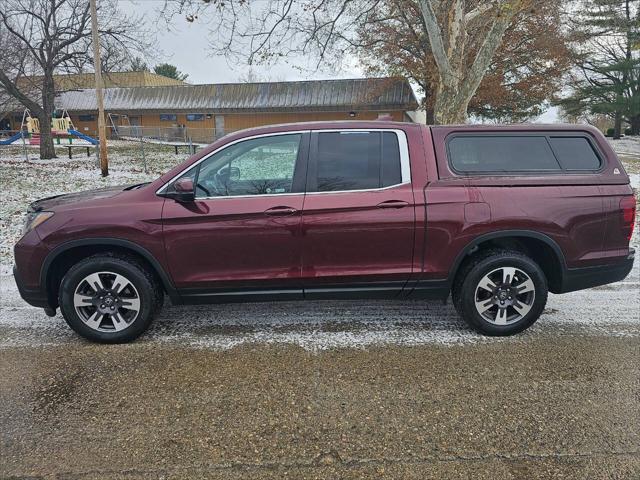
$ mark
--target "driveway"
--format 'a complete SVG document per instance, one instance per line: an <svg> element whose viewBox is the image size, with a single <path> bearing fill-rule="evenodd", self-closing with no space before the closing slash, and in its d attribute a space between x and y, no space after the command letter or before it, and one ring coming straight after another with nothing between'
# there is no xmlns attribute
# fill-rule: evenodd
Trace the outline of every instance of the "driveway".
<svg viewBox="0 0 640 480"><path fill-rule="evenodd" d="M0 276L0 477L85 479L136 478L414 478L419 479L640 478L640 293L637 266L630 278L620 284L554 297L536 326L521 335L504 339L480 337L463 326L450 305L418 302L335 302L226 305L207 307L166 307L147 335L134 344L111 346L91 345L72 334L60 316L51 319L20 301L10 276Z"/></svg>

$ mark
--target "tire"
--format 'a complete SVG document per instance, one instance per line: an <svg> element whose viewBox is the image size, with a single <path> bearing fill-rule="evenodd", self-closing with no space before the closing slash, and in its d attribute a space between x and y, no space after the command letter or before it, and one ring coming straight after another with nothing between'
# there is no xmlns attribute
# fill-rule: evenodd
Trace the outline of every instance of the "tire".
<svg viewBox="0 0 640 480"><path fill-rule="evenodd" d="M164 292L152 272L134 257L116 254L97 254L83 260L72 266L62 279L59 291L59 303L61 312L67 323L76 333L89 340L101 343L123 343L132 341L145 332L162 306L164 298Z"/></svg>
<svg viewBox="0 0 640 480"><path fill-rule="evenodd" d="M492 250L475 255L465 264L457 276L452 291L452 300L457 311L470 327L483 334L493 336L506 336L516 334L530 327L541 315L545 307L548 294L547 280L542 270L531 258L517 251L505 250Z"/></svg>

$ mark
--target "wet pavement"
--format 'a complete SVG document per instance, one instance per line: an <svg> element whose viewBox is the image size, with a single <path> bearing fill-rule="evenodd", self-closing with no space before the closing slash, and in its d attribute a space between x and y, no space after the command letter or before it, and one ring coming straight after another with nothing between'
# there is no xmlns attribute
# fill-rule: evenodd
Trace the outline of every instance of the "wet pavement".
<svg viewBox="0 0 640 480"><path fill-rule="evenodd" d="M561 296L551 296L544 315L530 331L505 339L484 338L466 329L450 306L417 302L335 302L225 305L206 307L167 307L147 335L134 344L111 346L90 344L72 334L59 316L52 319L20 302L10 276L0 278L0 477L85 479L190 478L414 478L419 479L640 478L640 287L637 272L620 284Z"/></svg>

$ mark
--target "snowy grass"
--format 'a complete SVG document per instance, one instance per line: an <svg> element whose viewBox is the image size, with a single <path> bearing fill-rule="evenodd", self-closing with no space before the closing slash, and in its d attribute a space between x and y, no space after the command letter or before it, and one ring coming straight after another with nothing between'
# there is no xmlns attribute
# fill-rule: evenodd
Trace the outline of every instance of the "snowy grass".
<svg viewBox="0 0 640 480"><path fill-rule="evenodd" d="M640 175L640 136L627 136L618 140L608 139L618 155L623 162L627 172L632 178L632 185L634 177L636 178L634 188L639 189L640 185L638 185L638 175Z"/></svg>
<svg viewBox="0 0 640 480"><path fill-rule="evenodd" d="M22 146L0 147L0 189L3 195L3 200L0 204L0 274L9 274L13 261L13 246L21 236L23 218L28 204L38 199L61 194L110 186L132 184L153 180L186 158L186 153L175 154L173 147L145 144L145 154L148 166L148 172L144 173L144 165L139 145L128 142L111 142L109 150L110 172L109 177L102 177L94 156L86 158L86 153L81 149L75 152L72 160L67 159L67 148L57 148L58 159L51 160L39 160L37 147L28 148L28 161L25 157Z"/></svg>
<svg viewBox="0 0 640 480"><path fill-rule="evenodd" d="M20 237L23 219L28 204L38 199L54 195L109 186L133 184L153 180L186 158L186 154L182 152L177 155L171 145L145 144L144 149L149 172L144 173L142 153L138 142L117 141L110 143L109 153L110 165L110 175L105 178L101 176L94 157L88 158L82 149L77 149L72 160L67 159L67 150L63 147L58 149L58 160L39 160L37 147L28 147L26 160L21 145L0 147L0 190L3 194L3 200L0 204L0 274L9 274L13 261L13 246ZM626 137L619 140L611 140L614 149L618 152L631 176L634 188L640 188L640 137ZM634 243L638 243L636 234Z"/></svg>

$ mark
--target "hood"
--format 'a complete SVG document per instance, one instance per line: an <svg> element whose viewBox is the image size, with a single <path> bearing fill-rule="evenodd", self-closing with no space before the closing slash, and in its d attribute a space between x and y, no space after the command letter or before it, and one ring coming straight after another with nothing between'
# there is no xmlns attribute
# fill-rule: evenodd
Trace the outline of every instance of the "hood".
<svg viewBox="0 0 640 480"><path fill-rule="evenodd" d="M117 186L115 187L109 187L86 191L60 195L40 199L30 204L29 209L30 211L52 210L66 205L106 198L113 197L121 193L129 187L125 186Z"/></svg>

